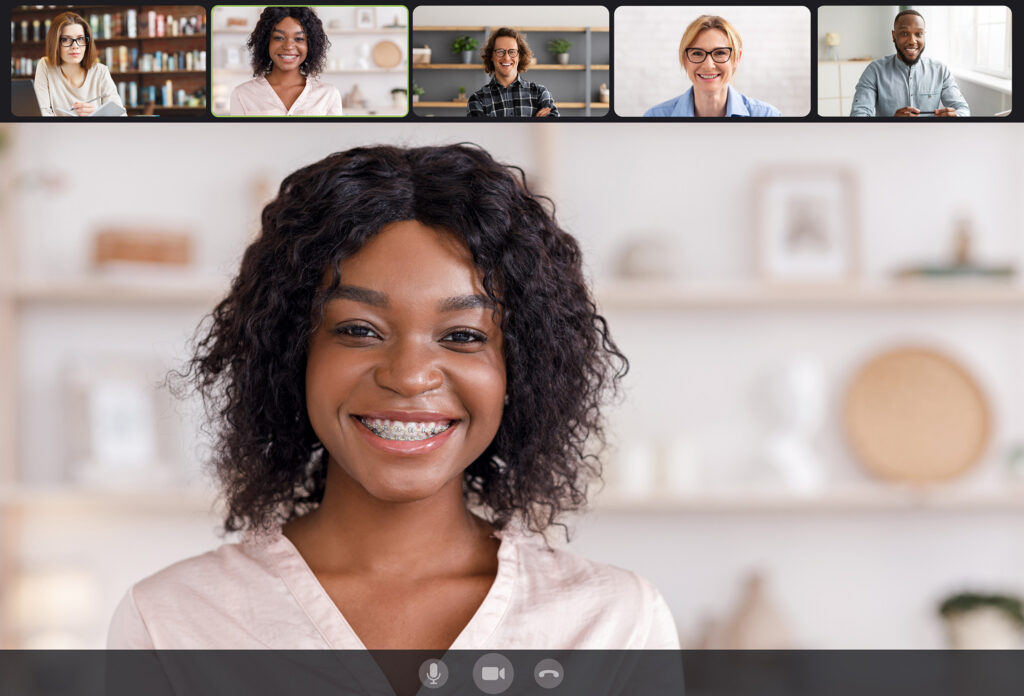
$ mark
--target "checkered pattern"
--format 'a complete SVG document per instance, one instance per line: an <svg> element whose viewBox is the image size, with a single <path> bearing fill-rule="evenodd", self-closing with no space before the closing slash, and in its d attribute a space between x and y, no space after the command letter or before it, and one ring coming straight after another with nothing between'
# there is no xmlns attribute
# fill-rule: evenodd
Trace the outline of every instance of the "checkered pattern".
<svg viewBox="0 0 1024 696"><path fill-rule="evenodd" d="M471 95L468 102L468 117L533 117L538 110L547 107L551 109L550 117L558 117L559 113L549 92L544 86L523 80L520 74L508 87L504 87L493 77L486 85Z"/></svg>

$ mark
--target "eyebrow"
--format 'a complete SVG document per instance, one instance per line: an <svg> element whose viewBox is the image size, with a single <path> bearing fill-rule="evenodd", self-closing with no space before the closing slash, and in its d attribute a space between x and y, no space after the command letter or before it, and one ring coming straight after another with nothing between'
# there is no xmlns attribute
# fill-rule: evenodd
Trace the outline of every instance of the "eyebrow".
<svg viewBox="0 0 1024 696"><path fill-rule="evenodd" d="M276 29L272 29L272 33L276 34L287 35L283 30ZM294 31L294 35L302 35L305 33L304 30L299 30L295 32Z"/></svg>
<svg viewBox="0 0 1024 696"><path fill-rule="evenodd" d="M389 308L389 301L387 295L378 291L358 286L348 285L340 285L329 293L326 298L327 302L338 299L346 299L380 308ZM495 309L495 304L488 296L477 294L470 294L445 298L438 302L438 310L442 312L462 311L481 308Z"/></svg>

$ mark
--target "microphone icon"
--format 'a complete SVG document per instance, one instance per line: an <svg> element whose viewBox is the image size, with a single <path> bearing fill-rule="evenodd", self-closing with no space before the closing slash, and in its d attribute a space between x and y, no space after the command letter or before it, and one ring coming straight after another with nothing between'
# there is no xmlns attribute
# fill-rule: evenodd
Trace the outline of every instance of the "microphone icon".
<svg viewBox="0 0 1024 696"><path fill-rule="evenodd" d="M436 686L440 678L440 674L438 668L437 662L431 662L429 666L427 674L427 678L431 686Z"/></svg>
<svg viewBox="0 0 1024 696"><path fill-rule="evenodd" d="M447 683L449 676L449 670L445 663L441 660L434 658L424 661L420 666L418 672L419 678L424 687L431 689L436 689L442 687Z"/></svg>

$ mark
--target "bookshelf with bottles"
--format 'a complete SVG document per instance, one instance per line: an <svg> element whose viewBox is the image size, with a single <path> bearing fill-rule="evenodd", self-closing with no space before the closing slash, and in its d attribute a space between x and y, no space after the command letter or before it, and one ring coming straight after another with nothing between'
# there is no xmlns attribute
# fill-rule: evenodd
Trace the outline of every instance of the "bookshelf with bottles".
<svg viewBox="0 0 1024 696"><path fill-rule="evenodd" d="M155 114L166 115L187 115L205 112L207 105L207 15L204 7L195 5L161 5L139 6L107 5L69 5L35 6L22 5L13 9L11 16L11 79L32 79L45 50L45 38L52 19L62 12L73 11L87 20L101 62L107 66L129 115Z"/></svg>

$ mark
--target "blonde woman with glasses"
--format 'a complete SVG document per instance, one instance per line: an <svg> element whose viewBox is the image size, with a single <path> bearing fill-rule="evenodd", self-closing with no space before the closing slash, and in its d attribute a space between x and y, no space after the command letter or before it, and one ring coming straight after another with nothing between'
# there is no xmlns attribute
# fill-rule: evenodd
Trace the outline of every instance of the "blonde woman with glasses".
<svg viewBox="0 0 1024 696"><path fill-rule="evenodd" d="M108 68L97 60L99 52L93 41L88 23L80 16L72 12L65 12L58 15L52 22L45 41L45 57L39 61L34 81L36 95L42 116L90 116L106 102L115 102L120 109L111 115L125 115L124 106Z"/></svg>
<svg viewBox="0 0 1024 696"><path fill-rule="evenodd" d="M721 16L703 15L695 20L686 28L679 46L678 58L692 84L691 88L679 96L650 108L643 116L650 117L777 117L782 113L772 105L743 95L731 85L742 54L742 41L734 27Z"/></svg>

